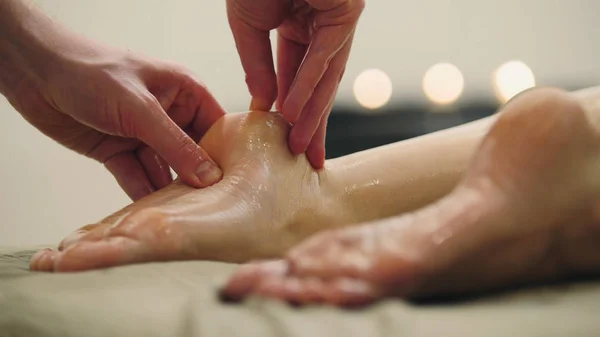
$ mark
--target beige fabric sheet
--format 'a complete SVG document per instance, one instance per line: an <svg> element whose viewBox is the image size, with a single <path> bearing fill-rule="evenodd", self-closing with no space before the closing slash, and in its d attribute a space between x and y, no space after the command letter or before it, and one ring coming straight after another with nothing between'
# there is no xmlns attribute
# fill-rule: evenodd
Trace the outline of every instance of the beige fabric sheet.
<svg viewBox="0 0 600 337"><path fill-rule="evenodd" d="M53 274L31 273L27 271L28 260L35 250L0 249L0 336L88 337L221 336L225 337L246 336L274 337L279 336L328 336L366 337L371 336L449 337L568 336L600 336L600 282L582 282L520 291L457 303L416 305L397 300L390 300L363 310L349 311L323 307L293 308L277 302L254 299L240 305L222 304L215 293L236 266L226 264L206 262L184 262L145 264L98 271L70 274Z"/></svg>

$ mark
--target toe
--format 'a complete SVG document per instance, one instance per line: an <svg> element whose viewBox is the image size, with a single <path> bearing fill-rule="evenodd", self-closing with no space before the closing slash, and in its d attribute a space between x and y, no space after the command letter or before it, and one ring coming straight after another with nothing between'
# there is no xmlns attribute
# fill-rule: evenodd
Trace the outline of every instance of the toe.
<svg viewBox="0 0 600 337"><path fill-rule="evenodd" d="M35 254L31 259L30 264L30 270L34 271L45 272L49 272L53 271L54 267L54 262L58 253L58 252L52 250L48 248L40 251Z"/></svg>
<svg viewBox="0 0 600 337"><path fill-rule="evenodd" d="M96 241L81 241L65 249L60 255L55 258L54 267L54 271L65 272L80 271L84 270L104 268L140 262L145 262L151 259L145 246L141 243L133 239L124 237L111 237Z"/></svg>
<svg viewBox="0 0 600 337"><path fill-rule="evenodd" d="M155 261L175 260L179 258L179 247L183 237L172 223L171 218L162 209L148 208L133 211L124 215L113 224L103 223L87 226L74 233L61 243L62 254L55 258L55 271L77 271L118 266L128 264Z"/></svg>

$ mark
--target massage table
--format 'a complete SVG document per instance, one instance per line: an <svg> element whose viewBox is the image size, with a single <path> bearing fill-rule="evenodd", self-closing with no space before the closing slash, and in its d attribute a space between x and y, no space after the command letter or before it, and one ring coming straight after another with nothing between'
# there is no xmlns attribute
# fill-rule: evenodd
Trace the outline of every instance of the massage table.
<svg viewBox="0 0 600 337"><path fill-rule="evenodd" d="M184 337L215 336L224 337L247 336L273 337L328 336L362 337L379 336L417 337L437 337L592 336L600 336L600 280L590 280L523 289L476 298L414 304L396 299L391 299L363 309L344 310L321 306L293 307L276 301L253 298L241 304L222 303L216 293L237 266L229 264L199 261L142 264L87 272L62 274L35 273L27 271L29 259L41 246L28 249L0 248L0 337L121 337L151 337L155 336Z"/></svg>

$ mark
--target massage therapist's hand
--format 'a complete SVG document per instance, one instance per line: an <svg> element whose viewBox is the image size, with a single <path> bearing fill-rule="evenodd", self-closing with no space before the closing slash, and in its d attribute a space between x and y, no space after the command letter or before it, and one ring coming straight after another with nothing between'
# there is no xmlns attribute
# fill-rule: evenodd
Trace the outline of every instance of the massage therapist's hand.
<svg viewBox="0 0 600 337"><path fill-rule="evenodd" d="M173 168L184 181L191 186L202 187L213 184L220 179L221 174L204 150L197 145L201 133L225 113L203 85L193 78L189 72L177 66L131 54L100 50L97 54L86 59L65 60L44 85L24 80L19 87L17 102L18 109L27 120L45 134L69 148L97 160L106 166L129 196L135 200L167 185L172 181L169 165Z"/></svg>
<svg viewBox="0 0 600 337"><path fill-rule="evenodd" d="M325 155L325 134L327 121L339 83L343 75L350 51L354 32L360 15L364 7L364 0L227 0L227 9L229 21L246 75L246 80L253 99L250 108L256 110L269 110L276 99L276 106L288 122L294 124L289 136L289 147L294 154L306 152L313 167L320 168L324 165ZM277 55L277 76L275 72L269 35L271 29L278 29Z"/></svg>
<svg viewBox="0 0 600 337"><path fill-rule="evenodd" d="M15 60L10 68L0 62L3 72L3 91L11 103L28 121L45 134L66 147L103 163L130 197L136 200L172 182L169 165L185 183L198 188L210 185L221 179L221 171L196 142L211 125L225 113L203 85L187 70L180 66L102 45L71 33L42 17L36 17L36 26L43 26L45 30L24 33L13 45L19 45L18 49L4 43L3 54Z"/></svg>

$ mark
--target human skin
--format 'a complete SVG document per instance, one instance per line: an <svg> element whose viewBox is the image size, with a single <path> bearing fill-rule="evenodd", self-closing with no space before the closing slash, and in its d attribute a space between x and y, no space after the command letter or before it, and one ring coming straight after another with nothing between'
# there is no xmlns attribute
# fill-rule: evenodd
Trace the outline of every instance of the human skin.
<svg viewBox="0 0 600 337"><path fill-rule="evenodd" d="M46 15L28 0L1 0L0 5L0 91L25 119L44 134L66 147L96 160L105 165L128 195L136 200L172 182L171 166L187 185L199 188L213 184L221 178L221 172L197 142L206 130L225 113L204 85L188 70L179 65L150 58L133 52L121 50L86 38L71 31Z"/></svg>
<svg viewBox="0 0 600 337"><path fill-rule="evenodd" d="M158 260L204 259L231 262L244 262L255 259L281 257L293 245L316 232L326 229L346 226L410 211L434 201L449 192L459 179L475 146L494 118L488 119L445 131L328 161L323 170L314 170L304 155L296 156L290 154L286 142L290 127L278 113L253 112L226 115L211 128L200 143L224 170L224 177L222 181L206 189L196 190L177 182L72 235L63 242L59 252L42 252L32 260L32 270L71 271ZM139 246L127 253L121 245ZM439 153L453 153L440 159ZM138 255L137 250L143 248L146 253Z"/></svg>
<svg viewBox="0 0 600 337"><path fill-rule="evenodd" d="M277 110L281 112L286 120L293 125L288 139L290 151L296 154L305 153L314 168L319 169L323 167L325 160L325 137L327 121L349 57L355 30L360 16L365 6L365 0L227 0L227 13L229 22L246 76L246 81L252 97L250 109L269 111L275 101ZM276 72L269 32L277 29Z"/></svg>
<svg viewBox="0 0 600 337"><path fill-rule="evenodd" d="M239 299L252 295L276 298L296 303L325 303L344 306L362 305L391 296L415 298L434 295L474 293L518 285L600 274L600 178L597 173L600 168L600 90L593 88L572 94L554 89L537 89L519 96L506 106L477 149L462 179L449 195L415 212L366 223L351 228L331 230L317 234L290 250L282 260L251 264L241 268L231 279L223 291L229 298Z"/></svg>
<svg viewBox="0 0 600 337"><path fill-rule="evenodd" d="M411 297L479 291L595 273L600 270L598 204L600 197L598 123L600 119L598 89L569 94L556 89L536 89L513 99L497 116L441 132L328 161L324 171L313 171L305 157L289 155L285 143L288 127L277 114L257 112L228 115L216 123L201 142L224 169L224 180L206 190L194 190L177 183L66 239L58 252L41 250L31 261L33 271L74 271L152 261L202 259L235 262L283 257L283 259L246 265L234 275L223 291L229 297L239 299L255 294L293 302L356 305L391 296Z"/></svg>

